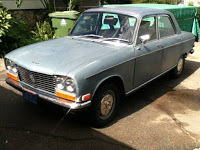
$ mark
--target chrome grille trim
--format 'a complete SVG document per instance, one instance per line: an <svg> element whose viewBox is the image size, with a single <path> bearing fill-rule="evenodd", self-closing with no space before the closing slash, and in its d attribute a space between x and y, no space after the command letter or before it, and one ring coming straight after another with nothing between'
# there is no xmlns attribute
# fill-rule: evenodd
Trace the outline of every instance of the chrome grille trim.
<svg viewBox="0 0 200 150"><path fill-rule="evenodd" d="M26 84L28 83L20 82L22 87L24 87L21 89L26 89L36 93L40 95L41 94L45 96L51 97L52 98L56 98L56 95L52 93L46 91L36 88L33 87L33 86Z"/></svg>
<svg viewBox="0 0 200 150"><path fill-rule="evenodd" d="M45 74L39 73L32 71L31 71L20 66L17 66L19 78L20 80L21 81L35 88L42 89L40 90L46 91L53 94L55 93L55 81L54 76ZM35 83L31 80L30 75L33 75L35 80Z"/></svg>

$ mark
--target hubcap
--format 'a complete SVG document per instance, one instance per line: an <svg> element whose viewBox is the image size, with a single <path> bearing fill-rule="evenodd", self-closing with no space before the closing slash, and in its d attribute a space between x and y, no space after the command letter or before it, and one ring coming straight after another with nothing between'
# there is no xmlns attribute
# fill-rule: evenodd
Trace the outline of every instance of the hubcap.
<svg viewBox="0 0 200 150"><path fill-rule="evenodd" d="M101 102L101 107L100 111L101 109L101 114L103 118L107 118L111 113L113 106L114 100L114 96L110 94L106 94L103 98Z"/></svg>
<svg viewBox="0 0 200 150"><path fill-rule="evenodd" d="M178 72L181 72L183 67L183 59L181 59L178 61L178 65L177 68Z"/></svg>

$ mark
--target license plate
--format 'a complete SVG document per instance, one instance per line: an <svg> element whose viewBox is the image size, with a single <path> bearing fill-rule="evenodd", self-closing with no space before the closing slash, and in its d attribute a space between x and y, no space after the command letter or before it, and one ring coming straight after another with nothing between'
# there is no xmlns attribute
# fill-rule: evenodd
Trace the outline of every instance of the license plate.
<svg viewBox="0 0 200 150"><path fill-rule="evenodd" d="M34 94L30 93L26 91L23 91L23 96L24 100L25 100L32 103L37 104L38 102L38 96Z"/></svg>

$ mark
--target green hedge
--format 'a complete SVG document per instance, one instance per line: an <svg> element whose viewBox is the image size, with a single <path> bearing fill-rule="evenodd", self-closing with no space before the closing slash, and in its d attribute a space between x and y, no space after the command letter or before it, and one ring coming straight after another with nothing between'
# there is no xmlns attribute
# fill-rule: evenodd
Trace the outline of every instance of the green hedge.
<svg viewBox="0 0 200 150"><path fill-rule="evenodd" d="M2 6L2 2L0 0L0 42L2 42L2 40L1 40L4 35L5 37L6 32L7 33L10 26L11 18L11 14L9 14L7 9Z"/></svg>
<svg viewBox="0 0 200 150"><path fill-rule="evenodd" d="M9 52L23 46L34 43L51 39L55 37L54 35L54 31L51 25L48 21L41 21L41 23L37 23L35 27L34 31L31 31L28 22L27 22L23 20L19 20L15 19L14 15L11 14L6 8L1 5L0 8L0 58L2 57ZM46 18L46 20L50 20L51 19Z"/></svg>

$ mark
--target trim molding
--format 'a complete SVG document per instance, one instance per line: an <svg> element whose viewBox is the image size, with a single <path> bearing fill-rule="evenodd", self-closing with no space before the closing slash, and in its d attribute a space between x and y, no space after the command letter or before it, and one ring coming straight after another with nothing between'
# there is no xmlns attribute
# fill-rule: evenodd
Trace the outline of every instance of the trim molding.
<svg viewBox="0 0 200 150"><path fill-rule="evenodd" d="M91 75L84 78L84 79L88 79L98 74L106 71L117 66L127 62L131 61L140 57L144 57L143 56L151 54L165 49L166 48L168 48L175 45L184 43L185 42L189 41L194 39L195 38L190 38L192 39L185 40L174 44L166 47L164 47L155 51L153 51L149 53L144 54L139 56L137 56L128 60L117 64L102 70Z"/></svg>

